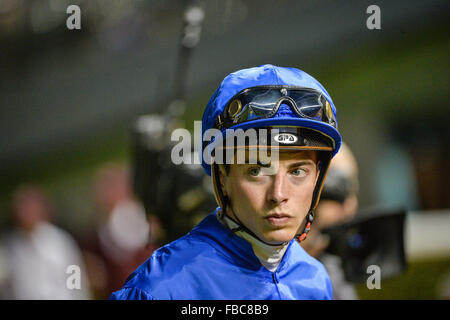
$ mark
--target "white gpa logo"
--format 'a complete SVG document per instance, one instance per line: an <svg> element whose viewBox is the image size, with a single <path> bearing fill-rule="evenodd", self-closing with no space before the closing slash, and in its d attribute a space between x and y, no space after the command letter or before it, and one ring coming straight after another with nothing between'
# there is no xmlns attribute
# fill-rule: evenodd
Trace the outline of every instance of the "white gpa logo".
<svg viewBox="0 0 450 320"><path fill-rule="evenodd" d="M297 142L298 138L294 135L289 133L281 133L274 136L274 140L279 143L288 144L292 144L296 142Z"/></svg>

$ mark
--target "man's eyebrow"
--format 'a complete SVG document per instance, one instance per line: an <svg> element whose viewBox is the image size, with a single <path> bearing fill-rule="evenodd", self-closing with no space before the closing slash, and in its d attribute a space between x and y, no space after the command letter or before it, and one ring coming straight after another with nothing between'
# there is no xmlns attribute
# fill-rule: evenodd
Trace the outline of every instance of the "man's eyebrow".
<svg viewBox="0 0 450 320"><path fill-rule="evenodd" d="M262 167L269 168L271 167L271 163L270 162L266 164L261 163L260 160L257 160L257 165L258 165Z"/></svg>
<svg viewBox="0 0 450 320"><path fill-rule="evenodd" d="M296 162L289 165L289 168L298 167L304 165L313 165L315 162L311 160L304 160L302 161Z"/></svg>

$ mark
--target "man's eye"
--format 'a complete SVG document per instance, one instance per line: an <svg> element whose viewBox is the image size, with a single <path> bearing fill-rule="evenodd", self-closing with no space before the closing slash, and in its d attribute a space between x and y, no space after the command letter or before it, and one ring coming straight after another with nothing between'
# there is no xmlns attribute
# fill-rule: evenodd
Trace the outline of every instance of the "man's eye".
<svg viewBox="0 0 450 320"><path fill-rule="evenodd" d="M295 176L305 176L306 174L306 170L299 168L298 168L294 170L293 169L292 174Z"/></svg>
<svg viewBox="0 0 450 320"><path fill-rule="evenodd" d="M261 168L257 167L253 167L255 168L250 168L248 171L249 175L254 176L259 176L261 172Z"/></svg>

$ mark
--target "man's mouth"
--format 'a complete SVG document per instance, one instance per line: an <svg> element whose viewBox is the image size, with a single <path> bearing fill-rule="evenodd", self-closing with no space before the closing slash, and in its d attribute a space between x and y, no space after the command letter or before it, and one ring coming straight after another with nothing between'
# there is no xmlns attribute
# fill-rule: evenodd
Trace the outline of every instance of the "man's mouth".
<svg viewBox="0 0 450 320"><path fill-rule="evenodd" d="M269 222L271 225L278 226L282 226L288 223L292 218L293 217L289 215L284 213L278 213L276 214L271 214L265 217L265 220Z"/></svg>

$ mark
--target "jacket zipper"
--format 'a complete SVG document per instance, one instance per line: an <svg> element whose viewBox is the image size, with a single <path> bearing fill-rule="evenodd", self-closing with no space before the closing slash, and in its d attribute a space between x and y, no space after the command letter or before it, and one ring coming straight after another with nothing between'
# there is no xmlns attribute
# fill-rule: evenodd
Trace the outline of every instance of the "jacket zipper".
<svg viewBox="0 0 450 320"><path fill-rule="evenodd" d="M275 285L277 293L278 293L279 299L282 299L282 297L278 287L279 280L276 274L276 271L272 273L272 279Z"/></svg>
<svg viewBox="0 0 450 320"><path fill-rule="evenodd" d="M273 281L276 285L278 283L278 279L277 279L275 271L274 273L273 271L272 276Z"/></svg>

